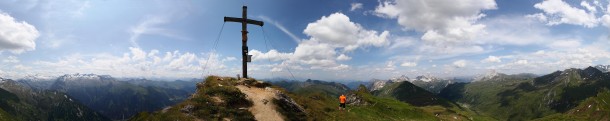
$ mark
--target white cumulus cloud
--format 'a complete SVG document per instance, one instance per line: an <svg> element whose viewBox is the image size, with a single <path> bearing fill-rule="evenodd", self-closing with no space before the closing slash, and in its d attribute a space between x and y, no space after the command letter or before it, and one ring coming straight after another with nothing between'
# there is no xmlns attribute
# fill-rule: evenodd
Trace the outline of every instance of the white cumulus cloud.
<svg viewBox="0 0 610 121"><path fill-rule="evenodd" d="M596 7L590 4L586 1L581 1L580 5L585 8L589 11L593 13L597 12L597 11Z"/></svg>
<svg viewBox="0 0 610 121"><path fill-rule="evenodd" d="M390 43L387 39L389 32L385 31L380 33L373 30L366 30L360 25L351 21L348 16L341 13L334 13L328 16L324 16L320 19L312 23L309 23L303 32L307 35L311 37L307 40L302 42L296 47L294 54L293 61L297 61L303 63L314 66L325 67L337 67L336 57L338 59L341 55L337 56L336 54L353 51L359 48L371 46L376 47L384 46ZM344 50L338 53L336 50ZM348 58L340 57L344 60Z"/></svg>
<svg viewBox="0 0 610 121"><path fill-rule="evenodd" d="M344 64L340 64L340 65L333 67L328 68L331 70L344 70L349 69L349 66Z"/></svg>
<svg viewBox="0 0 610 121"><path fill-rule="evenodd" d="M62 57L56 61L36 61L31 64L31 66L16 66L13 68L18 68L22 70L29 70L22 73L31 74L59 75L67 73L84 73L107 74L119 77L156 77L199 78L204 74L229 75L233 76L233 71L225 65L226 61L234 60L236 58L229 57L222 59L220 55L214 53L202 54L198 54L187 52L183 53L178 51L166 52L164 54L160 54L158 50L154 50L146 51L136 47L131 47L129 52L126 52L121 55L102 54L88 55L74 54ZM52 70L48 70L48 68L53 68Z"/></svg>
<svg viewBox="0 0 610 121"><path fill-rule="evenodd" d="M453 62L453 66L457 68L461 68L466 67L467 63L467 61L465 60L458 60Z"/></svg>
<svg viewBox="0 0 610 121"><path fill-rule="evenodd" d="M375 10L375 13L379 16L390 18L397 18L398 23L406 29L416 30L424 33L422 40L430 41L451 42L468 40L484 32L485 25L476 23L477 20L485 16L481 11L486 10L496 9L496 4L494 0L464 0L460 1L452 0L391 0L382 2Z"/></svg>
<svg viewBox="0 0 610 121"><path fill-rule="evenodd" d="M413 62L403 62L401 65L401 66L406 67L412 67L417 66L417 63Z"/></svg>
<svg viewBox="0 0 610 121"><path fill-rule="evenodd" d="M524 65L528 64L528 60L517 60L517 61L513 63L520 65Z"/></svg>
<svg viewBox="0 0 610 121"><path fill-rule="evenodd" d="M304 31L305 34L311 37L308 41L316 41L320 43L326 43L335 48L340 48L345 51L352 51L360 47L373 46L377 47L382 46L389 44L387 38L390 32L384 31L380 33L376 31L372 30L366 30L360 25L351 21L350 18L342 13L334 13L328 16L324 16L320 19L312 23L309 23Z"/></svg>
<svg viewBox="0 0 610 121"><path fill-rule="evenodd" d="M580 4L584 7L590 11L588 12L579 8L574 7L570 5L562 0L546 0L541 2L534 5L534 7L543 11L547 19L547 24L550 25L566 24L581 25L589 28L597 26L598 20L595 15L596 10L586 2L584 1ZM535 15L538 16L540 15Z"/></svg>
<svg viewBox="0 0 610 121"><path fill-rule="evenodd" d="M293 53L283 53L276 51L278 50L273 49L269 51L265 53L264 53L258 50L252 50L248 53L252 55L252 61L267 60L275 61L279 61L289 59L292 54Z"/></svg>
<svg viewBox="0 0 610 121"><path fill-rule="evenodd" d="M342 54L338 56L337 59L337 60L342 61L350 60L352 58L344 54Z"/></svg>
<svg viewBox="0 0 610 121"><path fill-rule="evenodd" d="M487 56L489 57L482 60L480 61L482 62L491 63L494 62L492 63L497 63L501 62L501 61L500 57L492 56Z"/></svg>
<svg viewBox="0 0 610 121"><path fill-rule="evenodd" d="M147 53L138 48L130 47L129 48L131 52L132 55L133 53L132 58L134 60L142 60L146 59L147 54L145 54ZM149 54L153 54L153 55L159 51L157 50L152 52Z"/></svg>
<svg viewBox="0 0 610 121"><path fill-rule="evenodd" d="M608 15L603 15L602 18L600 18L603 25L610 28L610 15L606 14Z"/></svg>
<svg viewBox="0 0 610 121"><path fill-rule="evenodd" d="M18 21L14 18L8 14L0 11L0 52L5 50L10 51L17 54L21 53L25 51L34 50L36 46L35 40L40 36L38 30L32 25L24 21Z"/></svg>
<svg viewBox="0 0 610 121"><path fill-rule="evenodd" d="M368 30L362 27L361 25L351 21L350 18L342 13L334 13L327 16L322 16L320 19L308 24L303 33L311 37L300 42L292 53L281 53L275 50L272 50L264 53L257 50L250 51L252 54L254 60L261 59L273 59L276 61L284 60L281 65L303 65L310 68L310 69L339 70L349 69L349 65L342 64L336 61L344 61L349 60L352 58L344 54L360 48L388 46L389 42L387 38L390 35L388 31L379 32L374 30ZM276 71L281 69L272 69Z"/></svg>

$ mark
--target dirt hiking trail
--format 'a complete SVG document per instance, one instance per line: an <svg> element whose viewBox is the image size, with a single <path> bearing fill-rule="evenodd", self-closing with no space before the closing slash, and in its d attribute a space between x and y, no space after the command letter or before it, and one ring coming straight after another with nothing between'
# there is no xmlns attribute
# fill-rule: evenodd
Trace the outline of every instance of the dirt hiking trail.
<svg viewBox="0 0 610 121"><path fill-rule="evenodd" d="M253 102L253 106L248 109L254 116L256 120L261 121L284 121L281 114L277 111L276 112L276 108L275 104L273 104L272 100L276 97L275 90L271 88L266 89L264 88L251 87L249 88L243 85L240 85L236 86L241 92L247 95L247 99L251 100Z"/></svg>

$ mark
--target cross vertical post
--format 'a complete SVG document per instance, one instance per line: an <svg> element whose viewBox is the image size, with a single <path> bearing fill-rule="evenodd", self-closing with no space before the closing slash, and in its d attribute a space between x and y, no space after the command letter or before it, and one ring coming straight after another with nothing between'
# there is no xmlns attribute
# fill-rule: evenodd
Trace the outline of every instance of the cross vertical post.
<svg viewBox="0 0 610 121"><path fill-rule="evenodd" d="M256 25L263 26L264 23L261 21L254 20L250 19L247 18L247 6L243 6L242 18L228 17L224 17L224 21L227 22L227 21L232 22L237 22L242 24L242 32L241 30L242 36L242 62L243 74L243 78L248 78L247 73L247 63L250 62L251 62L251 55L248 55L248 51L247 40L248 40L247 35L248 33L247 28L247 24L252 24Z"/></svg>

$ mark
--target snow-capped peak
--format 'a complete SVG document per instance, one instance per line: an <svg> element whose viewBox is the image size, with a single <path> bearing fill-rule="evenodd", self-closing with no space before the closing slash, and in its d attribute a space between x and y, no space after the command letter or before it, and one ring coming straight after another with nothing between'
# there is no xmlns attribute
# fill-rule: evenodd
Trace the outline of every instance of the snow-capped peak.
<svg viewBox="0 0 610 121"><path fill-rule="evenodd" d="M610 65L598 65L594 67L601 71L605 73L610 71Z"/></svg>
<svg viewBox="0 0 610 121"><path fill-rule="evenodd" d="M483 81L489 79L491 79L499 75L499 73L495 70L490 70L485 73L486 74L480 75L478 76L473 79L473 81Z"/></svg>
<svg viewBox="0 0 610 121"><path fill-rule="evenodd" d="M390 81L389 81L374 79L370 81L374 82L370 84L369 87L371 91L378 90L382 88L388 83L394 83Z"/></svg>
<svg viewBox="0 0 610 121"><path fill-rule="evenodd" d="M94 80L98 80L106 78L112 78L108 75L104 75L88 74L82 74L76 73L74 74L66 74L62 76L58 77L58 80L68 81L71 80L78 80L85 79Z"/></svg>
<svg viewBox="0 0 610 121"><path fill-rule="evenodd" d="M429 82L437 80L435 77L428 75L421 75L423 76L418 76L414 79L417 80L425 82Z"/></svg>
<svg viewBox="0 0 610 121"><path fill-rule="evenodd" d="M5 81L1 76L0 79L0 83L4 83Z"/></svg>
<svg viewBox="0 0 610 121"><path fill-rule="evenodd" d="M23 79L21 80L37 81L46 81L51 80L57 78L52 76L48 76L37 74L34 75L28 75L20 79Z"/></svg>
<svg viewBox="0 0 610 121"><path fill-rule="evenodd" d="M401 75L403 76L391 78L390 81L393 82L397 82L410 81L410 79L405 75Z"/></svg>

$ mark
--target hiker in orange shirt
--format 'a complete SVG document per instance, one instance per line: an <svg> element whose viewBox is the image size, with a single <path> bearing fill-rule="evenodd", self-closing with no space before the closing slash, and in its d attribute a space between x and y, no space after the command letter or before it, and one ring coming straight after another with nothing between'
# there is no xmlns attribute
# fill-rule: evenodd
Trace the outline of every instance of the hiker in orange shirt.
<svg viewBox="0 0 610 121"><path fill-rule="evenodd" d="M339 98L340 102L339 110L345 110L346 96L342 94Z"/></svg>

